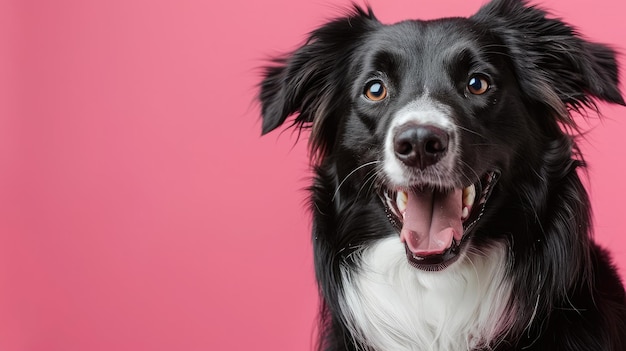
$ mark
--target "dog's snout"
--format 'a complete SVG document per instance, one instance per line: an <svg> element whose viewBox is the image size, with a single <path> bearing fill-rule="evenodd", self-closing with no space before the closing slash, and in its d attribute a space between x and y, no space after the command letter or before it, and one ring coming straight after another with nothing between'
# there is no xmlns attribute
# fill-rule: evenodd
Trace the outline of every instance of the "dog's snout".
<svg viewBox="0 0 626 351"><path fill-rule="evenodd" d="M397 158L406 165L410 167L416 167L423 169L438 162L445 154L448 148L449 141L449 137L448 133L441 129L434 126L426 125L421 125L409 124L399 128L395 135L393 140L394 152Z"/></svg>

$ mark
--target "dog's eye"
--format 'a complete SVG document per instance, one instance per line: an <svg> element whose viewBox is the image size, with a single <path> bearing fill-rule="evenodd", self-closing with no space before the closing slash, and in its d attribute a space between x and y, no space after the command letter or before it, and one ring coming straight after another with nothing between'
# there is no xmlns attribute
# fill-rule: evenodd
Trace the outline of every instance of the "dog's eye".
<svg viewBox="0 0 626 351"><path fill-rule="evenodd" d="M387 89L383 83L379 80L375 80L368 83L365 87L364 94L366 98L372 101L380 101L384 99L387 95Z"/></svg>
<svg viewBox="0 0 626 351"><path fill-rule="evenodd" d="M485 77L481 75L472 75L469 80L467 86L470 93L476 95L481 95L487 92L490 88L490 84L489 80Z"/></svg>

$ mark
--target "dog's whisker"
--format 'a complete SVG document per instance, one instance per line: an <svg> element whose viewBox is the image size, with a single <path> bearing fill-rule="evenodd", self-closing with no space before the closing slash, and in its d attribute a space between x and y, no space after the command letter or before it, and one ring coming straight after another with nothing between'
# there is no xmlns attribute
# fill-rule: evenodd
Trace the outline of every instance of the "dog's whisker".
<svg viewBox="0 0 626 351"><path fill-rule="evenodd" d="M332 198L332 201L335 201L335 199L341 188L346 181L354 174L361 169L369 166L377 164L379 161L375 160L375 161L368 162L362 165L357 167L344 177L344 179L340 182L335 191Z"/></svg>
<svg viewBox="0 0 626 351"><path fill-rule="evenodd" d="M464 166L470 171L471 171L474 176L474 179L472 179L463 172L462 175L470 182L468 183L473 183L480 179L481 178L480 176L474 169L471 165L461 159L458 159L459 163Z"/></svg>
<svg viewBox="0 0 626 351"><path fill-rule="evenodd" d="M481 134L468 128L464 127L460 125L457 125L456 127L469 133L476 135L481 138L484 139L486 139L485 136L484 136Z"/></svg>
<svg viewBox="0 0 626 351"><path fill-rule="evenodd" d="M366 187L368 183L370 183L368 192L370 192L373 185L377 175L377 171L378 170L374 169L369 171L366 175L366 177L363 183L359 189L356 195L356 199L358 199L360 195L362 190Z"/></svg>

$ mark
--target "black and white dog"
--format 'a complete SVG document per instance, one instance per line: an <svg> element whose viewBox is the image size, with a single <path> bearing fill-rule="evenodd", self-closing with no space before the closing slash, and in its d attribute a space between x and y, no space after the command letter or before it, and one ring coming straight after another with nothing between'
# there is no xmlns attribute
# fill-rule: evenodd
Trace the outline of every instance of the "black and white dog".
<svg viewBox="0 0 626 351"><path fill-rule="evenodd" d="M311 190L315 267L322 298L320 350L407 350L626 350L626 300L623 286L608 256L591 238L589 199L578 174L583 162L572 135L579 131L569 112L596 109L595 99L625 105L618 88L618 66L611 48L584 40L569 26L521 0L493 0L472 17L380 24L371 12L356 6L350 13L315 30L305 45L266 68L260 94L264 134L276 129L294 114L293 126L310 129L310 145L316 173Z"/></svg>

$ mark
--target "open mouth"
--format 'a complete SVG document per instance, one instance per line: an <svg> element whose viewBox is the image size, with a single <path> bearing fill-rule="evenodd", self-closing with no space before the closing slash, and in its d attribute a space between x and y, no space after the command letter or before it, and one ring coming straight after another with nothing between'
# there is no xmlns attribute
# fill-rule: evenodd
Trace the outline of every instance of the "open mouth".
<svg viewBox="0 0 626 351"><path fill-rule="evenodd" d="M410 264L417 268L429 271L436 271L444 269L454 262L458 257L471 229L479 222L484 212L486 204L500 175L500 171L489 171L478 182L462 189L440 189L428 186L416 186L409 189L385 190L381 196L386 208L387 216L392 224L400 231L400 237L406 248L407 257Z"/></svg>

